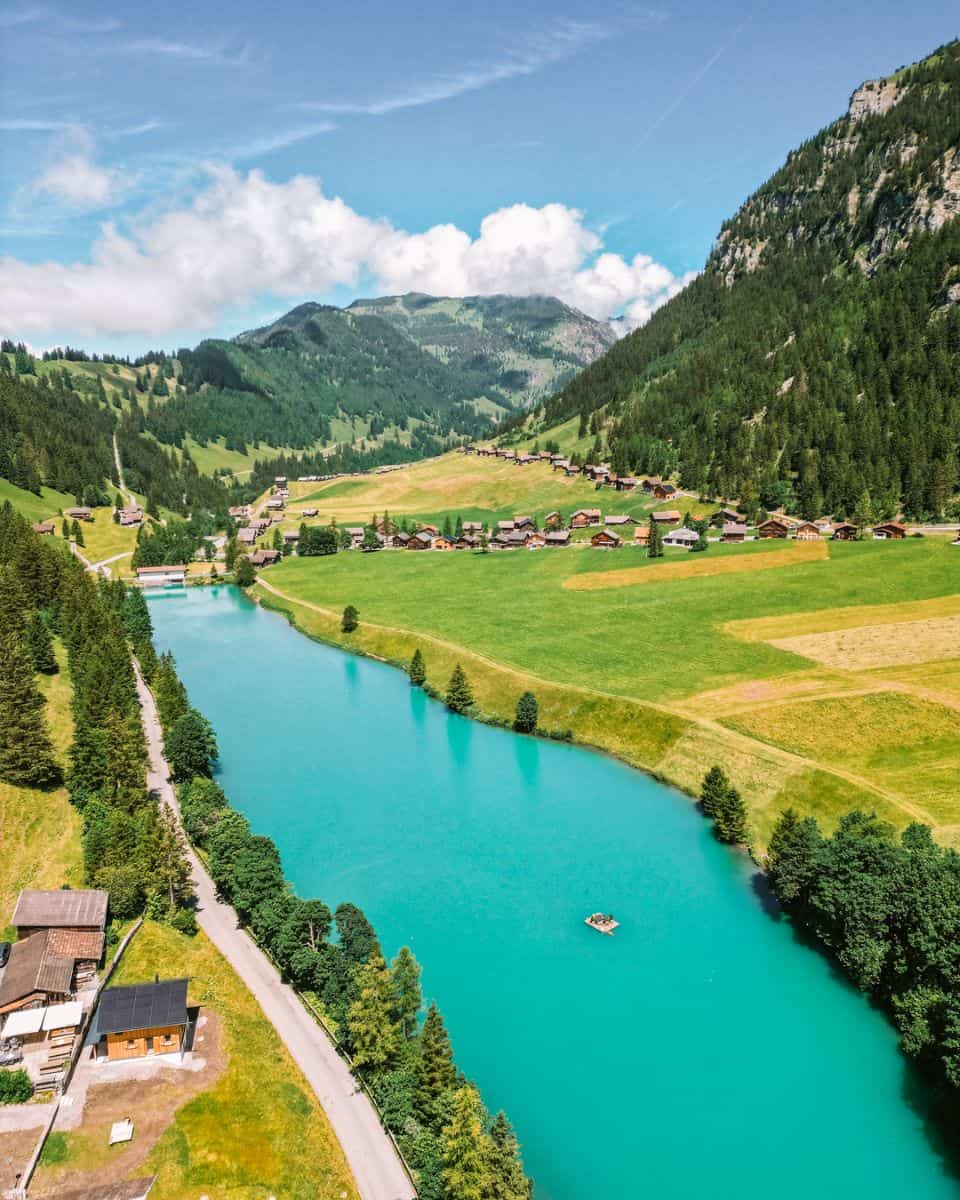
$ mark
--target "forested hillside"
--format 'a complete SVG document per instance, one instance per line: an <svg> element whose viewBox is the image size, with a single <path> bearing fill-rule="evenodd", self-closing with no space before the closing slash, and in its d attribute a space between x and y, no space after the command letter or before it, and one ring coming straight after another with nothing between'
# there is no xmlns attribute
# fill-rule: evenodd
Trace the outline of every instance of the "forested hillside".
<svg viewBox="0 0 960 1200"><path fill-rule="evenodd" d="M960 43L951 43L918 65L857 89L846 114L788 157L784 166L725 224L702 275L641 328L619 343L540 409L524 429L548 429L579 415L581 436L599 433L599 448L618 471L678 472L684 488L742 499L746 507L789 505L810 518L829 512L848 515L866 490L879 516L936 517L956 510L960 416L960 138Z"/></svg>

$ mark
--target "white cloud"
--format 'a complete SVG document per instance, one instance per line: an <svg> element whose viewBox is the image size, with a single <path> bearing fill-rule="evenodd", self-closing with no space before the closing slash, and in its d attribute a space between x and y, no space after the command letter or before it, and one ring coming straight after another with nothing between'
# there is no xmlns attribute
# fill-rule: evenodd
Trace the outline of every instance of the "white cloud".
<svg viewBox="0 0 960 1200"><path fill-rule="evenodd" d="M621 330L639 323L687 282L643 254L629 260L603 249L600 236L584 225L582 213L558 203L536 208L520 204L488 214L475 237L449 223L414 234L356 212L339 198L327 196L314 178L302 176L278 185L255 170L245 175L221 166L211 169L211 182L189 208L172 211L125 234L108 222L92 247L90 263L35 263L9 258L0 261L0 327L18 335L53 332L106 335L138 333L156 337L175 331L214 329L226 309L265 296L294 298L321 297L338 288L391 293L411 290L450 295L491 294L552 294L600 319L619 318Z"/></svg>
<svg viewBox="0 0 960 1200"><path fill-rule="evenodd" d="M213 63L228 66L241 66L247 63L249 56L249 48L245 44L233 51L223 45L194 43L157 37L146 37L122 40L112 44L105 45L100 48L103 52L154 55L181 60Z"/></svg>
<svg viewBox="0 0 960 1200"><path fill-rule="evenodd" d="M74 208L89 209L102 208L113 202L125 182L120 172L98 165L94 159L94 142L90 134L81 128L71 131L66 150L33 183L34 192L48 195Z"/></svg>

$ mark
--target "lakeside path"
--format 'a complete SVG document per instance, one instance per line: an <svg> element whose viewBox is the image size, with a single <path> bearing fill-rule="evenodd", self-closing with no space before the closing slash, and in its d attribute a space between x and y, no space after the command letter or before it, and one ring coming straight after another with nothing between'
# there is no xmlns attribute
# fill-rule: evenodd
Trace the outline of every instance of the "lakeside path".
<svg viewBox="0 0 960 1200"><path fill-rule="evenodd" d="M394 1146L380 1122L375 1109L320 1026L311 1017L293 990L281 980L279 973L239 924L232 908L217 899L215 887L202 862L189 845L187 851L197 892L199 925L249 989L307 1079L328 1118L348 1162L362 1200L416 1200L416 1194ZM148 785L181 820L175 792L171 783L155 701L135 662L137 685L148 749Z"/></svg>

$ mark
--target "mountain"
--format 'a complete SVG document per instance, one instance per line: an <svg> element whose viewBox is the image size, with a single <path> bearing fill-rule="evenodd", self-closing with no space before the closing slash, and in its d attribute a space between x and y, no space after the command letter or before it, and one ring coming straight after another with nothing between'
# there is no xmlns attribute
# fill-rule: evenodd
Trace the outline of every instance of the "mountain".
<svg viewBox="0 0 960 1200"><path fill-rule="evenodd" d="M615 336L606 326L548 297L442 299L412 295L356 302L346 309L311 303L301 305L269 325L228 340L208 340L178 352L183 387L149 407L146 427L163 442L181 444L187 434L203 442L223 437L232 446L264 443L303 449L321 443L372 441L388 436L424 454L443 449L440 439L489 433L496 417L545 398L611 345Z"/></svg>
<svg viewBox="0 0 960 1200"><path fill-rule="evenodd" d="M617 337L608 323L597 321L551 297L541 296L522 298L501 295L489 297L438 298L412 293L403 296L354 301L347 312L383 318L465 381L471 393L504 408L527 408L553 394L612 345Z"/></svg>
<svg viewBox="0 0 960 1200"><path fill-rule="evenodd" d="M960 416L960 160L960 43L953 42L914 66L856 88L844 115L788 156L786 162L724 225L702 274L639 329L616 345L527 420L514 419L513 428L543 434L577 417L581 446L608 454L619 471L678 471L684 487L772 507L786 502L807 516L851 512L866 491L879 515L935 516L956 510Z"/></svg>

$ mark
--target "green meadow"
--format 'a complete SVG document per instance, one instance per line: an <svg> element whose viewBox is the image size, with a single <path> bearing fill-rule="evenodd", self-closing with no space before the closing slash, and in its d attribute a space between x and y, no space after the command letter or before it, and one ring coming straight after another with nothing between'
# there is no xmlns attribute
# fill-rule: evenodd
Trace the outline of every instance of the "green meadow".
<svg viewBox="0 0 960 1200"><path fill-rule="evenodd" d="M795 542L762 542L712 547L701 557L674 550L654 562L632 546L608 553L587 547L503 553L347 553L328 558L288 559L264 574L263 601L286 611L305 632L404 664L419 643L427 658L429 683L441 688L458 657L477 684L482 710L508 720L519 692L529 685L541 698L541 725L571 729L576 740L598 746L692 790L713 761L723 762L752 804L759 843L786 802L835 816L858 797L899 824L925 818L952 842L960 833L956 766L960 764L960 701L948 694L919 698L899 667L893 675L825 667L760 639L739 636L727 623L816 612L842 626L844 609L862 608L861 622L882 623L885 605L939 600L960 591L960 553L944 539L925 538L894 542L826 543L820 559L797 560ZM624 586L586 588L565 583L635 567ZM894 691L900 697L901 715L892 724L877 712L877 693ZM339 633L338 615L348 603L359 608L361 629L349 638ZM890 757L889 731L899 727L908 747ZM936 652L945 663L956 655L947 643ZM728 574L710 574L723 559ZM910 772L923 768L914 788Z"/></svg>

